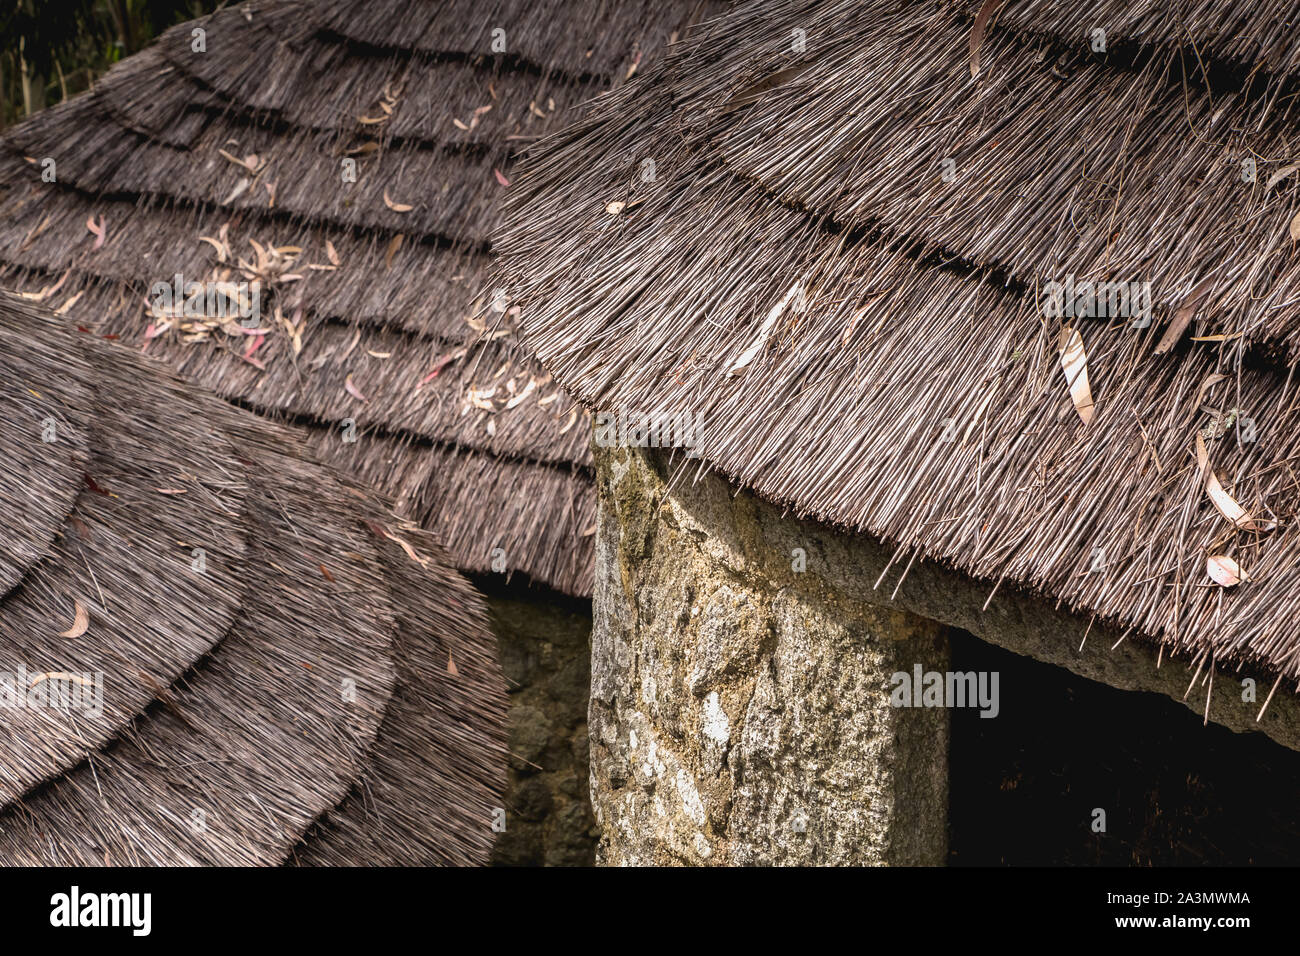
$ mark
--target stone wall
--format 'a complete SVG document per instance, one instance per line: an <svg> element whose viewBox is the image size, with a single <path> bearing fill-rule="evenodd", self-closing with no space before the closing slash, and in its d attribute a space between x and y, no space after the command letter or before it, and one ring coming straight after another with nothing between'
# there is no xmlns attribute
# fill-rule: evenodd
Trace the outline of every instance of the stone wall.
<svg viewBox="0 0 1300 956"><path fill-rule="evenodd" d="M586 602L577 602L546 590L504 587L492 579L475 581L484 592L491 611L510 698L509 723L509 774L506 801L506 831L498 835L493 857L495 866L560 866L593 864L597 832L590 804L588 784L589 755L587 722L591 621Z"/></svg>
<svg viewBox="0 0 1300 956"><path fill-rule="evenodd" d="M926 560L893 562L893 547L794 517L713 475L698 482L676 477L665 454L655 450L596 449L599 510L590 715L594 812L603 830L597 860L606 863L758 863L941 862L945 837L947 721L943 710L890 710L885 684L893 670L945 670L948 650L936 621L968 631L988 642L1121 690L1154 692L1205 715L1209 687L1204 672L1189 692L1192 673L1182 658L1157 662L1153 646L1060 608L1038 595L1004 584L990 597L992 586ZM1294 694L1279 691L1261 720L1256 718L1271 683L1258 674L1220 671L1207 718L1237 732L1258 731L1291 749L1300 749L1300 710Z"/></svg>
<svg viewBox="0 0 1300 956"><path fill-rule="evenodd" d="M749 559L755 528L727 495L666 494L662 475L651 460L625 449L599 453L600 520L598 525L591 710L593 800L602 831L598 861L608 864L939 864L946 856L948 716L945 710L890 707L888 677L898 671L947 669L947 643L939 626L899 610L881 609L835 594L788 561L759 563Z"/></svg>
<svg viewBox="0 0 1300 956"><path fill-rule="evenodd" d="M1119 689L1163 694L1202 715L1207 714L1209 668L1202 670L1193 688L1186 659L1165 655L1160 665L1153 643L1130 637L1103 621L1073 613L1042 596L1003 582L994 591L993 582L976 580L933 561L896 559L896 549L864 535L842 533L819 522L800 520L713 475L692 484L689 477L674 481L671 495L667 494L668 465L665 456L654 450L598 450L598 463L608 476L617 477L626 465L633 476L649 484L648 491L638 492L662 507L662 498L672 497L672 508L704 516L695 534L729 540L731 559L752 573L782 579L795 549L803 551L807 565L799 586L819 588L834 600L902 610L964 630L1001 647ZM1207 719L1237 732L1261 732L1291 750L1300 750L1300 697L1281 686L1262 717L1257 717L1274 681L1248 667L1218 670ZM608 509L618 483L598 476L602 507ZM1242 689L1245 679L1253 682L1249 695ZM645 534L641 526L631 525L631 534Z"/></svg>

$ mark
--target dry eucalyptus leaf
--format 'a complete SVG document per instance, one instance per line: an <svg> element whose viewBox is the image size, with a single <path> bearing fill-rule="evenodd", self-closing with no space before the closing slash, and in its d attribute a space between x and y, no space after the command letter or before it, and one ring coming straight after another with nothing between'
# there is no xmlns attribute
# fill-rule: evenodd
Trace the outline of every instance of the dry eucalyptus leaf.
<svg viewBox="0 0 1300 956"><path fill-rule="evenodd" d="M390 209L399 213L405 213L411 211L414 207L408 204L394 202L390 197L386 188L383 194L384 204Z"/></svg>
<svg viewBox="0 0 1300 956"><path fill-rule="evenodd" d="M82 602L74 599L74 621L70 628L58 634L59 637L74 638L82 636L87 632L90 621L88 609Z"/></svg>
<svg viewBox="0 0 1300 956"><path fill-rule="evenodd" d="M1207 573L1212 580L1224 587L1233 587L1248 578L1234 559L1225 555L1212 555L1207 558Z"/></svg>
<svg viewBox="0 0 1300 956"><path fill-rule="evenodd" d="M970 69L972 78L978 77L980 69L980 51L989 22L994 14L1002 4L1004 0L986 0L978 11L973 25L970 40Z"/></svg>
<svg viewBox="0 0 1300 956"><path fill-rule="evenodd" d="M1088 377L1086 350L1081 336L1077 330L1071 328L1064 331L1062 337L1061 362L1067 381L1072 403L1086 427L1093 420L1094 405Z"/></svg>
<svg viewBox="0 0 1300 956"><path fill-rule="evenodd" d="M1275 527L1275 523L1267 520L1260 521L1254 518L1224 489L1212 468L1208 467L1208 453L1203 436L1198 432L1196 436L1196 452L1198 468L1204 475L1205 490L1218 511L1236 527L1244 530L1259 531L1269 531Z"/></svg>

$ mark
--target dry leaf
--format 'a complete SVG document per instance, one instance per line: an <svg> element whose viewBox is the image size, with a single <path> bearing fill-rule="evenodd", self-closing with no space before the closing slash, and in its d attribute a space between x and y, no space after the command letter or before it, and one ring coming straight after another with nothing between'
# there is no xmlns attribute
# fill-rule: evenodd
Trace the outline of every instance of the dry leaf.
<svg viewBox="0 0 1300 956"><path fill-rule="evenodd" d="M1267 182L1265 189L1270 190L1279 182L1298 169L1300 169L1300 165L1290 164L1279 169L1272 174Z"/></svg>
<svg viewBox="0 0 1300 956"><path fill-rule="evenodd" d="M1086 427L1091 421L1095 410L1088 378L1086 350L1081 336L1076 329L1068 328L1062 332L1061 362L1067 381L1072 403Z"/></svg>
<svg viewBox="0 0 1300 956"><path fill-rule="evenodd" d="M361 330L358 326L354 332L354 336L350 341L346 350L335 360L335 364L341 364L351 353L359 342L361 335Z"/></svg>
<svg viewBox="0 0 1300 956"><path fill-rule="evenodd" d="M467 390L467 401L471 406L496 413L496 408L491 401L496 392L496 387L485 389L481 389L472 387Z"/></svg>
<svg viewBox="0 0 1300 956"><path fill-rule="evenodd" d="M105 221L102 215L98 217L98 222L96 222L96 217L93 215L87 219L86 224L89 231L97 237L91 249L98 249L102 247L106 239L106 234Z"/></svg>
<svg viewBox="0 0 1300 956"><path fill-rule="evenodd" d="M58 672L47 672L37 675L31 682L28 689L34 688L38 684L47 679L58 679L71 681L83 686L91 685L91 680L83 676L67 672L60 671Z"/></svg>
<svg viewBox="0 0 1300 956"><path fill-rule="evenodd" d="M56 310L55 314L61 316L67 314L84 295L85 290L83 289L72 296L60 307Z"/></svg>
<svg viewBox="0 0 1300 956"><path fill-rule="evenodd" d="M1258 521L1245 510L1222 486L1214 471L1208 465L1208 452L1202 435L1198 432L1196 436L1196 451L1198 470L1204 474L1204 488L1218 511L1236 527L1244 530L1259 531L1269 531L1275 527L1275 523L1267 520Z"/></svg>
<svg viewBox="0 0 1300 956"><path fill-rule="evenodd" d="M403 550L411 560L419 564L423 567L427 567L429 558L425 557L420 557L406 540L394 534L386 528L376 525L382 536L397 543Z"/></svg>
<svg viewBox="0 0 1300 956"><path fill-rule="evenodd" d="M536 388L537 383L531 379L527 386L518 394L507 402L505 406L507 410L515 408L523 402Z"/></svg>
<svg viewBox="0 0 1300 956"><path fill-rule="evenodd" d="M1300 241L1300 211L1291 219L1289 226L1289 232L1290 238L1294 241Z"/></svg>
<svg viewBox="0 0 1300 956"><path fill-rule="evenodd" d="M559 434L565 434L573 427L577 420L578 412L578 407L574 406L572 409L568 420L564 427L560 429Z"/></svg>
<svg viewBox="0 0 1300 956"><path fill-rule="evenodd" d="M740 370L747 366L761 351L777 321L788 305L802 290L801 283L796 282L787 292L783 299L771 308L761 327L754 341L733 360L726 373L727 377L732 377Z"/></svg>
<svg viewBox="0 0 1300 956"><path fill-rule="evenodd" d="M388 246L385 257L385 271L390 269L394 257L403 244L404 238L404 234L398 234L393 237Z"/></svg>
<svg viewBox="0 0 1300 956"><path fill-rule="evenodd" d="M414 207L408 204L394 202L389 195L387 189L384 190L383 197L386 206L392 210L399 213L405 213L411 211Z"/></svg>
<svg viewBox="0 0 1300 956"><path fill-rule="evenodd" d="M44 287L38 292L33 292L21 293L21 297L31 300L38 301L42 301L62 287L71 273L70 267L55 284Z"/></svg>
<svg viewBox="0 0 1300 956"><path fill-rule="evenodd" d="M251 180L246 178L241 180L228 196L224 199L222 205L230 205L244 193L248 189L251 184Z"/></svg>
<svg viewBox="0 0 1300 956"><path fill-rule="evenodd" d="M214 238L205 236L200 236L200 241L206 242L212 245L216 251L219 263L225 264L229 255L228 251L223 243Z"/></svg>
<svg viewBox="0 0 1300 956"><path fill-rule="evenodd" d="M266 337L265 333L256 333L257 330L248 330L255 333L255 337L251 338L248 345L242 355L242 359L251 360L252 356L262 344Z"/></svg>
<svg viewBox="0 0 1300 956"><path fill-rule="evenodd" d="M358 389L353 382L351 373L346 376L345 383L345 390L352 396L362 402L367 402L368 400Z"/></svg>
<svg viewBox="0 0 1300 956"><path fill-rule="evenodd" d="M1155 355L1163 354L1169 351L1178 341L1194 316L1200 304L1212 287L1214 280L1212 276L1204 280L1196 286L1177 311L1172 321L1155 348Z"/></svg>
<svg viewBox="0 0 1300 956"><path fill-rule="evenodd" d="M88 629L90 621L88 609L78 600L74 600L74 621L70 628L58 634L58 636L68 638L76 638L85 634Z"/></svg>
<svg viewBox="0 0 1300 956"><path fill-rule="evenodd" d="M1244 580L1248 580L1248 576L1243 572L1237 562L1229 556L1223 555L1212 555L1207 558L1206 572L1212 580L1224 587L1232 587Z"/></svg>
<svg viewBox="0 0 1300 956"><path fill-rule="evenodd" d="M623 211L627 204L619 200L607 204L605 208L606 212L612 215L617 215Z"/></svg>
<svg viewBox="0 0 1300 956"><path fill-rule="evenodd" d="M1004 0L985 0L977 14L973 24L970 40L970 69L972 78L978 77L980 69L980 51L989 22Z"/></svg>
<svg viewBox="0 0 1300 956"><path fill-rule="evenodd" d="M450 651L449 653L447 669L447 673L452 676L458 676L458 670Z"/></svg>
<svg viewBox="0 0 1300 956"><path fill-rule="evenodd" d="M218 149L219 154L231 162L244 168L250 173L255 174L260 160L257 154L251 154L243 159L238 158L223 149Z"/></svg>
<svg viewBox="0 0 1300 956"><path fill-rule="evenodd" d="M326 240L325 245L325 249L328 260L333 266L340 266L340 258L334 246L331 241Z"/></svg>
<svg viewBox="0 0 1300 956"><path fill-rule="evenodd" d="M1199 388L1195 405L1200 406L1207 392L1216 384L1229 378L1228 375L1220 373L1212 373L1206 377Z"/></svg>
<svg viewBox="0 0 1300 956"><path fill-rule="evenodd" d="M444 367L451 362L464 357L467 353L467 348L463 347L447 353L435 360L432 370L417 384L416 389L421 388L439 374Z"/></svg>

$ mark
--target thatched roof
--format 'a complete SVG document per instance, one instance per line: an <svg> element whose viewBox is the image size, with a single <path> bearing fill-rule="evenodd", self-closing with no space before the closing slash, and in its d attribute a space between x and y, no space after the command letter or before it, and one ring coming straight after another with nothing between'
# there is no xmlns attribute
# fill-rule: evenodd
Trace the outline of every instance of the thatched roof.
<svg viewBox="0 0 1300 956"><path fill-rule="evenodd" d="M571 402L519 348L490 306L489 243L519 150L543 132L564 125L573 106L633 74L714 0L555 3L461 0L451 3L270 0L228 8L173 30L105 76L89 94L35 116L0 139L0 284L46 293L44 300L94 332L163 359L232 402L292 421L327 460L396 496L418 522L438 529L460 568L488 572L495 548L504 549L508 568L572 594L590 593L594 505L585 425ZM214 330L200 339L175 323L167 328L142 305L152 285L178 273L195 280L264 278L270 291L263 316L264 339ZM356 162L356 183L343 182L343 162ZM55 183L41 180L46 158L55 160ZM203 29L204 52L195 51L194 29ZM340 440L349 420L359 441ZM482 340L485 321L497 335Z"/></svg>
<svg viewBox="0 0 1300 956"><path fill-rule="evenodd" d="M995 586L1014 582L1192 658L1203 678L1214 663L1251 663L1292 678L1300 674L1300 485L1296 482L1300 274L1295 90L1300 83L1295 3L1268 12L1228 2L1012 3L989 25L986 14L1001 4L836 0L751 0L692 36L572 128L542 143L512 189L508 225L498 240L524 338L561 385L593 408L698 416L698 447L707 463L795 512L897 543L897 558L882 587L890 591L919 555L945 561ZM1154 321L1044 315L1045 283L1079 280L1150 283ZM1090 49L1094 27L1106 29L1106 53ZM640 175L644 158L655 161L655 178Z"/></svg>
<svg viewBox="0 0 1300 956"><path fill-rule="evenodd" d="M492 846L492 809L500 806L505 780L505 689L484 607L428 533L398 518L384 501L319 465L294 434L182 382L156 363L0 293L0 383L6 414L0 419L1 505L6 530L0 549L0 860L8 864L485 863Z"/></svg>

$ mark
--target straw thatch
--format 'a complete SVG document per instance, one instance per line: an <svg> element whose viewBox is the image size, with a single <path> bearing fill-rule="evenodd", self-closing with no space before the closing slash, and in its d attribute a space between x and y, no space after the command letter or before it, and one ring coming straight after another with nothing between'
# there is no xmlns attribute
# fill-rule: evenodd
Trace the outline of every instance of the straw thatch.
<svg viewBox="0 0 1300 956"><path fill-rule="evenodd" d="M880 586L892 590L918 555L944 560L989 583L1017 582L1194 659L1202 684L1217 664L1257 664L1285 677L1300 675L1300 542L1296 387L1299 176L1295 175L1293 36L1274 21L1225 2L1114 4L1083 10L1061 3L1009 4L1004 21L979 18L1000 4L752 0L701 30L571 128L540 144L509 197L509 222L498 241L525 340L560 384L593 408L669 415L693 411L704 459L791 511L896 542L897 560ZM1045 316L1045 282L1150 282L1153 318ZM1092 51L1083 24L1109 30L1109 52ZM1249 579L1231 583L1232 560Z"/></svg>
<svg viewBox="0 0 1300 956"><path fill-rule="evenodd" d="M483 605L428 534L402 520L380 499L318 464L292 433L185 384L156 364L7 295L0 297L0 362L7 413L0 422L5 478L0 507L6 527L0 570L0 663L6 689L0 716L0 862L13 865L485 863L505 782L505 689Z"/></svg>
<svg viewBox="0 0 1300 956"><path fill-rule="evenodd" d="M574 3L460 0L453 3L274 0L231 7L168 32L153 46L118 65L86 95L35 116L0 138L0 283L32 292L91 331L169 362L183 374L242 406L291 421L332 462L386 491L409 498L425 526L437 528L460 569L487 573L499 548L508 569L577 596L591 592L593 506L586 426L579 410L515 344L512 320L491 310L490 243L520 148L566 122L575 104L636 74L675 36L721 4L715 0ZM264 280L263 339L216 326L167 327L144 306L152 286L178 274L192 280ZM356 182L343 182L343 163L356 164ZM46 159L54 161L55 182L43 181Z"/></svg>

